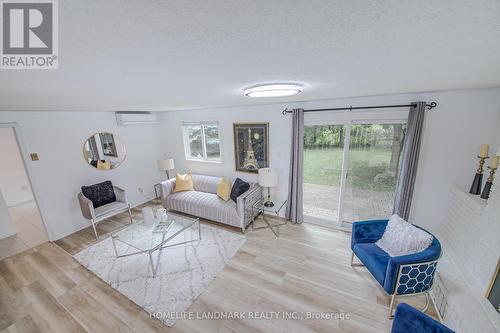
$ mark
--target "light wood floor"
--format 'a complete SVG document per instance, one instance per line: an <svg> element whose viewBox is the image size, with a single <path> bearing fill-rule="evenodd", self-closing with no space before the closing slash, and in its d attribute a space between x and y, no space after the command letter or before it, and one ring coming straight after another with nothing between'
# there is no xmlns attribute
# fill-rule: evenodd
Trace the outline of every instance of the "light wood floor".
<svg viewBox="0 0 500 333"><path fill-rule="evenodd" d="M0 260L32 248L48 241L48 237L41 219L38 208L34 200L32 200L8 208L11 218L17 232L15 235L6 238L0 239Z"/></svg>
<svg viewBox="0 0 500 333"><path fill-rule="evenodd" d="M350 268L349 234L311 225L288 225L281 228L281 237L277 240L269 230L247 231L247 241L223 270L188 310L201 313L208 311L250 311L346 312L352 316L349 320L285 320L281 319L257 320L179 320L171 329L151 318L147 313L77 263L71 256L95 241L91 228L80 231L54 243L45 243L35 248L0 261L0 332L158 332L311 332L390 332L391 322L387 317L389 299L364 267ZM124 214L100 224L99 229L103 238L112 231L122 227L128 216ZM420 307L423 303L423 298L414 297L404 300ZM139 210L134 208L133 212L136 219L140 217ZM227 230L237 232L237 230L223 227Z"/></svg>

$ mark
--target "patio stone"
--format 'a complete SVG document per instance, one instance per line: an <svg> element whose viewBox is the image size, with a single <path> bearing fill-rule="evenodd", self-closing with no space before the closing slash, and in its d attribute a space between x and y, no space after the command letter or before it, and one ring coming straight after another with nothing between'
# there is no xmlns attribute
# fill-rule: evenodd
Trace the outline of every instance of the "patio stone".
<svg viewBox="0 0 500 333"><path fill-rule="evenodd" d="M343 219L347 222L352 222L360 220L383 218L388 218L392 213L394 198L394 193L368 190L353 188L347 188L345 193ZM303 202L304 215L322 219L333 220L337 219L338 213L339 187L329 186L316 184L304 183L304 204Z"/></svg>

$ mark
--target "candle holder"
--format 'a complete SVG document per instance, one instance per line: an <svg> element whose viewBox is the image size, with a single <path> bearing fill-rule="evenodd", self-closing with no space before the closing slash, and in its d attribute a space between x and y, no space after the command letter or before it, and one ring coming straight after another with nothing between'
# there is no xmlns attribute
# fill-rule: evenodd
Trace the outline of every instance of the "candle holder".
<svg viewBox="0 0 500 333"><path fill-rule="evenodd" d="M489 156L485 156L485 157L478 156L479 160L479 166L477 170L471 187L469 193L476 195L482 194L481 193L482 183L482 179L484 170L484 166L485 160L489 158Z"/></svg>
<svg viewBox="0 0 500 333"><path fill-rule="evenodd" d="M497 168L493 168L489 166L487 167L490 169L490 173L482 193L481 196L482 199L488 199L490 194L492 184L493 184L495 172L496 172Z"/></svg>

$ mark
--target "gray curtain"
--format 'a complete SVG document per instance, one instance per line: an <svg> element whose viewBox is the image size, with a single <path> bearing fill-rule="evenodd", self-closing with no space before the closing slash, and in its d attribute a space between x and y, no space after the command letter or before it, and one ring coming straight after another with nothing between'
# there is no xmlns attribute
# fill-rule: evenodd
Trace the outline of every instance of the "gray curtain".
<svg viewBox="0 0 500 333"><path fill-rule="evenodd" d="M397 182L393 212L408 221L411 205L420 151L420 147L423 133L424 120L426 111L426 102L417 102L415 107L411 107L408 118L407 127L407 131L403 147L403 154L399 172L398 182Z"/></svg>
<svg viewBox="0 0 500 333"><path fill-rule="evenodd" d="M292 130L291 145L290 164L289 181L288 204L286 214L287 219L289 219L294 223L303 223L303 151L304 129L304 109L293 109L292 118Z"/></svg>

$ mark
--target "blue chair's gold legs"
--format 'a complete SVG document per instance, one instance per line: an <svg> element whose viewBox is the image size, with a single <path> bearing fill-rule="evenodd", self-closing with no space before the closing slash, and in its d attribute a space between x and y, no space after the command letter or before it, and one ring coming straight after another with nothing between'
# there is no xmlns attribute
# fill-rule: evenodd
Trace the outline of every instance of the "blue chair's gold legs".
<svg viewBox="0 0 500 333"><path fill-rule="evenodd" d="M419 310L423 313L426 313L429 307L430 303L431 301L436 311L438 319L442 324L443 320L441 315L439 312L438 308L437 308L433 298L429 291L427 291L422 294L424 294L426 298L424 307L423 308ZM397 295L396 294L392 294L389 309L389 319L393 319L394 317L393 308L394 310L395 300ZM403 296L414 296L416 295L409 294L407 295L400 295Z"/></svg>
<svg viewBox="0 0 500 333"><path fill-rule="evenodd" d="M426 301L424 308L420 311L424 313L428 310L429 306L429 300L430 296L428 292L425 293Z"/></svg>
<svg viewBox="0 0 500 333"><path fill-rule="evenodd" d="M351 267L362 267L365 265L360 262L361 263L354 263L354 252L351 252L351 259L350 263Z"/></svg>
<svg viewBox="0 0 500 333"><path fill-rule="evenodd" d="M394 307L395 297L396 299L396 294L393 294L391 297L391 299L389 309L389 319L393 319L394 317L393 309Z"/></svg>

